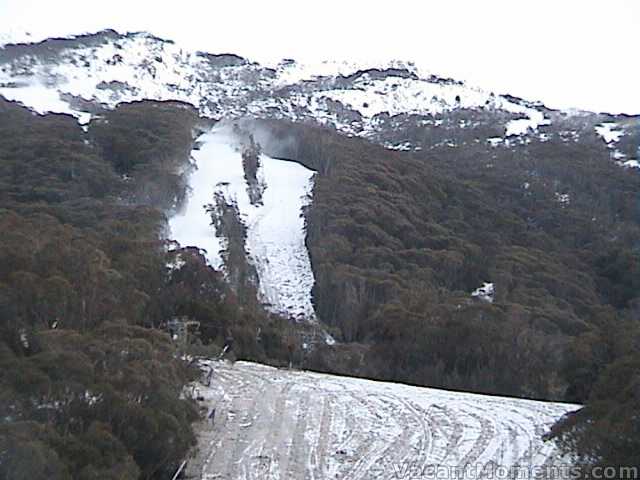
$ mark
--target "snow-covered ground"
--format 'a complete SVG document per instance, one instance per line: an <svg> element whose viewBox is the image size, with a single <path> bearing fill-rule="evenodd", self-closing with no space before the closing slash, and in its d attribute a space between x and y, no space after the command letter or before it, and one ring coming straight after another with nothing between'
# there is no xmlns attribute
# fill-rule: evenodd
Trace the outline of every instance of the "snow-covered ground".
<svg viewBox="0 0 640 480"><path fill-rule="evenodd" d="M596 133L602 138L610 152L610 155L613 161L626 168L633 168L640 169L640 158L629 158L617 148L617 145L620 140L625 134L625 132L621 125L615 122L604 122L595 126ZM637 157L640 157L640 145L637 150L638 154Z"/></svg>
<svg viewBox="0 0 640 480"><path fill-rule="evenodd" d="M209 388L199 384L194 388L204 400L199 403L206 412L215 409L215 422L206 421L199 425L197 451L188 463L187 479L319 479L458 478L553 478L554 469L560 462L555 446L541 438L555 420L578 407L572 405L454 392L300 371L290 371L249 363L204 362L204 367L213 369L213 379ZM508 477L504 470L517 466L517 477Z"/></svg>
<svg viewBox="0 0 640 480"><path fill-rule="evenodd" d="M0 93L37 110L86 115L60 103L71 102L73 97L96 102L111 108L119 103L143 99L178 100L193 104L205 116L217 118L249 115L271 115L297 120L310 118L329 124L346 133L367 136L375 130L375 115L382 113L393 115L409 113L427 115L463 108L488 108L509 112L519 117L505 123L505 136L527 134L550 122L541 110L528 104L461 83L438 78L418 69L410 63L390 62L380 65L369 62L324 62L305 64L291 60L264 66L231 56L209 56L184 49L173 43L142 33L121 36L112 31L98 40L81 37L53 57L39 54L20 56L0 66ZM343 109L362 115L362 124L341 113ZM47 89L45 104L32 94L39 89ZM375 67L378 74L358 73Z"/></svg>
<svg viewBox="0 0 640 480"><path fill-rule="evenodd" d="M322 77L327 77L348 76L356 72L371 69L405 69L419 75L427 75L430 73L423 70L419 70L413 63L400 61L380 62L376 60L364 61L331 61L327 60L310 63L296 61L291 59L281 61L276 64L270 64L266 63L263 65L272 68L277 72L277 79L275 84L279 86L292 85L307 80L313 80Z"/></svg>
<svg viewBox="0 0 640 480"><path fill-rule="evenodd" d="M54 58L25 55L0 68L0 94L38 110L37 100L29 92L42 85L51 91L50 96L68 95L99 103L111 108L120 103L146 99L183 101L192 104L208 117L221 113L210 108L225 99L242 99L247 95L246 80L237 77L244 75L251 78L251 72L260 68L256 65L251 65L238 58L242 66L235 68L231 59L227 67L223 59L218 67L213 67L206 56L179 47L172 42L162 40L145 33L138 33L125 37L106 35L99 43L91 43L81 38L77 40L78 45L61 50ZM227 107L229 114L239 114L243 111L233 101ZM68 113L68 109L64 110L51 102L46 111Z"/></svg>
<svg viewBox="0 0 640 480"><path fill-rule="evenodd" d="M0 86L0 95L2 95L8 100L13 100L21 103L38 113L43 114L51 112L56 113L63 113L71 115L77 118L80 124L85 124L89 122L91 117L89 113L77 111L72 108L69 103L62 100L58 91L47 86L38 79L14 77L10 83L12 87L4 87Z"/></svg>
<svg viewBox="0 0 640 480"><path fill-rule="evenodd" d="M478 288L471 293L471 296L487 302L492 304L494 300L495 290L493 283L484 282L482 286Z"/></svg>
<svg viewBox="0 0 640 480"><path fill-rule="evenodd" d="M493 146L511 148L528 144L534 137L547 142L558 115L543 106L507 95L500 95L462 82L441 78L408 62L361 62L327 61L308 64L291 60L262 65L231 54L217 55L193 51L143 32L122 35L111 30L98 33L26 46L0 48L0 95L22 103L39 113L52 112L72 114L84 125L103 108L113 108L120 103L146 99L183 101L196 107L202 116L218 120L250 117L287 119L294 121L320 123L346 134L364 137L395 150L417 151L432 146L415 139L398 141L396 127L391 119L414 115L422 116L426 133L443 121L437 118L467 108L471 117L482 117L491 131L498 125L502 132L485 139ZM594 129L607 144L612 160L622 167L639 167L637 155L616 146L627 132L619 120L604 122L594 114ZM589 112L565 111L566 116L580 118ZM577 132L569 132L570 141L578 141ZM444 145L454 148L459 145L447 140ZM463 119L458 128L469 128Z"/></svg>
<svg viewBox="0 0 640 480"><path fill-rule="evenodd" d="M402 78L395 76L379 79L372 79L370 75L365 73L355 81L350 89L343 88L329 91L318 92L314 95L316 99L327 98L340 102L359 112L367 122L376 115L385 112L392 116L405 113L422 115L435 114L462 108L486 107L503 110L523 116L508 122L505 127L505 136L522 135L535 130L542 125L547 125L551 122L539 110L518 104L484 90L467 86L462 83L441 81L437 82L423 78ZM371 130L371 126L364 123L365 131Z"/></svg>
<svg viewBox="0 0 640 480"><path fill-rule="evenodd" d="M605 122L595 127L596 133L602 137L604 141L608 144L617 142L623 134L616 122Z"/></svg>
<svg viewBox="0 0 640 480"><path fill-rule="evenodd" d="M217 191L223 195L227 203L236 205L242 221L247 228L246 249L249 260L256 268L259 279L261 300L267 304L271 310L289 317L316 319L311 299L314 277L305 243L306 233L302 209L311 200L314 172L295 162L277 160L265 155L260 156L260 166L257 175L265 187L261 203L254 204L250 202L238 141L228 127L216 127L199 138L200 148L193 151L195 168L188 181L191 193L182 210L170 218L171 236L183 246L196 246L205 250L208 262L215 268L224 268L221 252L228 244L223 232L217 232L212 223L212 218L206 207L214 203L214 195Z"/></svg>

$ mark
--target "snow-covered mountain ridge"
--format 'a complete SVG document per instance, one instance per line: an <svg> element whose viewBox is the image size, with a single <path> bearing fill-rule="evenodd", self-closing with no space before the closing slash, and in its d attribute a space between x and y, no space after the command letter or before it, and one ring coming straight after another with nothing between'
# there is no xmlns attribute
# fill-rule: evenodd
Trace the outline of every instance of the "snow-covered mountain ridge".
<svg viewBox="0 0 640 480"><path fill-rule="evenodd" d="M396 62L380 65L362 63L326 62L311 66L287 59L273 65L261 65L232 54L213 54L185 50L173 42L144 33L121 34L109 30L65 39L51 39L35 44L5 45L0 51L0 94L43 113L47 111L69 113L86 122L103 108L112 108L119 103L145 99L178 100L194 104L203 116L215 119L249 116L287 119L325 124L347 134L362 136L394 149L413 150L459 146L455 131L465 131L466 141L510 147L532 141L547 141L554 136L573 142L585 135L595 136L597 127L608 121L624 136L636 137L638 128L638 118L591 114L587 112L560 112L547 109L542 104L479 89L460 82L419 71L412 63ZM614 141L611 147L611 158L626 166L637 166L637 152L626 148L616 148ZM435 135L408 133L407 124Z"/></svg>

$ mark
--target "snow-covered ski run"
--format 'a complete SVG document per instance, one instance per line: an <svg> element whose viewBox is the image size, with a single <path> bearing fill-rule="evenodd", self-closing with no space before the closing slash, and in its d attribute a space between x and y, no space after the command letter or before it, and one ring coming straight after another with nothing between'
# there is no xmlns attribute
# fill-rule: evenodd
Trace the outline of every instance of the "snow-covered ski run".
<svg viewBox="0 0 640 480"><path fill-rule="evenodd" d="M199 384L195 388L201 407L209 413L215 409L215 422L208 420L198 426L198 448L188 463L186 478L207 480L220 479L329 479L510 478L554 478L554 472L562 472L561 461L553 444L542 439L550 424L567 412L576 409L573 405L455 392L300 371L286 370L246 362L230 363L212 361L203 363L203 368L213 371L209 388Z"/></svg>
<svg viewBox="0 0 640 480"><path fill-rule="evenodd" d="M283 316L297 319L316 320L311 298L314 277L305 243L306 234L303 208L310 201L313 184L314 172L295 162L275 159L261 154L257 175L264 187L261 203L252 203L249 198L240 148L230 129L226 127L216 127L199 138L201 145L192 153L195 168L189 179L190 195L182 210L170 218L169 223L173 238L183 246L195 246L204 250L209 264L218 269L225 270L222 254L228 243L224 232L216 231L208 206L214 202L216 193L221 194L227 203L236 206L241 221L246 228L246 252L249 261L256 269L259 281L259 296L268 309Z"/></svg>

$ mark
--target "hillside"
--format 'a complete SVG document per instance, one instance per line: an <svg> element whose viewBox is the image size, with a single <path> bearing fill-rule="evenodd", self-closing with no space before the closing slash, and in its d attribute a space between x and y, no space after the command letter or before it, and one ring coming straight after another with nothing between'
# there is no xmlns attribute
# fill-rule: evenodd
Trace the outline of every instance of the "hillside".
<svg viewBox="0 0 640 480"><path fill-rule="evenodd" d="M25 478L161 478L173 472L195 440L191 428L196 402L181 389L197 374L185 361L193 355L217 356L223 349L230 358L453 390L586 404L578 415L565 418L553 428L561 446L586 464L636 461L640 346L640 217L640 117L591 112L550 110L540 103L487 91L398 62L382 65L331 63L305 65L292 60L264 66L235 55L187 51L172 42L143 33L121 34L111 31L0 48L0 221L3 226L0 291L3 416L0 459L3 474L15 466ZM172 320L187 318L199 324L186 346L167 334ZM107 442L113 454L78 460L80 445ZM34 451L42 461L25 464Z"/></svg>

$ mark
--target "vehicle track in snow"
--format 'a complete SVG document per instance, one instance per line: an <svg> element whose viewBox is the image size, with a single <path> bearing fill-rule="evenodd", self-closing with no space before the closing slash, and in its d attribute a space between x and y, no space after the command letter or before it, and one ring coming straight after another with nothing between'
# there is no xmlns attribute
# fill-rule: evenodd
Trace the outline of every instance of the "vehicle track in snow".
<svg viewBox="0 0 640 480"><path fill-rule="evenodd" d="M553 445L542 442L541 435L555 420L568 411L575 409L574 405L495 397L274 368L246 362L230 363L210 361L204 363L214 371L210 387L200 386L203 410L216 409L215 424L203 421L198 426L198 446L188 465L186 478L210 480L216 479L305 480L344 479L428 478L428 469L438 466L473 469L478 479L496 466L509 468L519 464L527 468L555 465L558 459Z"/></svg>

